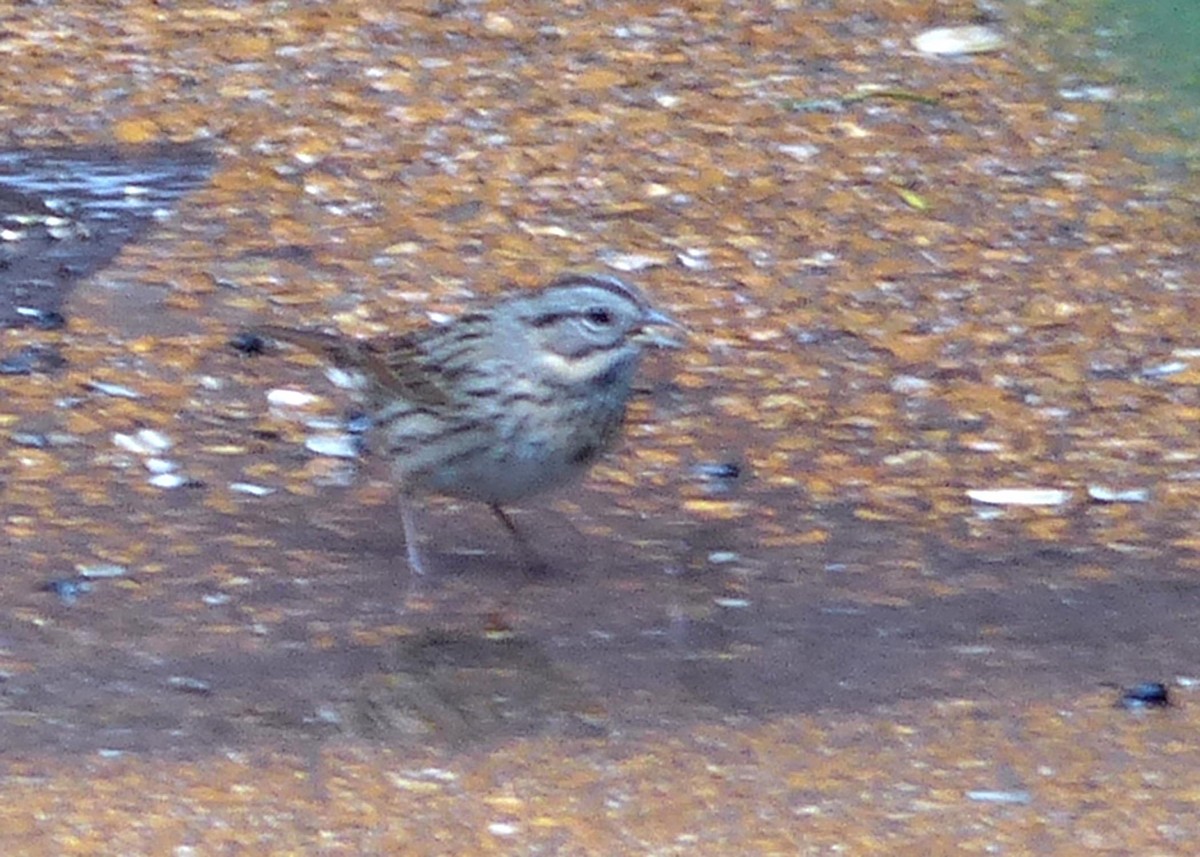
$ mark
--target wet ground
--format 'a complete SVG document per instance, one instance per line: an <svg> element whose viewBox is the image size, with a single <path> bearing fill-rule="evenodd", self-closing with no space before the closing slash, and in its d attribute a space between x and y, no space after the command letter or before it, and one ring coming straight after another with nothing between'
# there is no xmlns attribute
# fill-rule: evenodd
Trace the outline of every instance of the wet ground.
<svg viewBox="0 0 1200 857"><path fill-rule="evenodd" d="M841 4L647 11L609 5L517 14L452 5L326 4L265 17L258 7L122 8L101 20L87 3L9 12L2 23L22 85L3 110L11 146L0 159L5 267L0 289L5 574L0 579L0 733L5 853L85 853L100 842L130 855L190 847L212 853L857 853L961 847L1071 854L1143 844L1155 853L1194 853L1197 783L1189 747L1197 657L1197 497L1194 200L1109 141L1103 103L1074 101L1017 45L1000 54L933 61L905 48L923 26L979 16L973 4ZM393 492L375 463L313 455L305 440L337 428L350 403L303 356L240 353L228 341L254 321L331 326L362 336L419 324L575 266L624 272L693 330L686 348L648 360L624 445L581 485L515 511L553 573L531 580L486 509L434 500L422 512L433 574L415 580L406 569ZM1133 712L1115 704L1122 686L1165 681L1175 704ZM993 488L1061 491L1045 506L979 502ZM926 96L836 101L867 82ZM269 404L277 388L314 393L304 408Z"/></svg>

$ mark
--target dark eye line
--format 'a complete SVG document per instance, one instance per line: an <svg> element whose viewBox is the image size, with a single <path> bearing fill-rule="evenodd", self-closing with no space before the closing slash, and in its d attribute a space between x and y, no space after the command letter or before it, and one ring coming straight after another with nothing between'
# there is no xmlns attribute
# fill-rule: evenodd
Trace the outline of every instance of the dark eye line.
<svg viewBox="0 0 1200 857"><path fill-rule="evenodd" d="M567 318L581 318L597 324L608 325L614 320L612 312L603 308L593 308L582 312L557 312L547 313L530 319L531 326L535 328L543 328L551 326Z"/></svg>
<svg viewBox="0 0 1200 857"><path fill-rule="evenodd" d="M544 328L555 324L563 318L570 314L558 312L548 313L533 318L530 322L531 326L535 328Z"/></svg>

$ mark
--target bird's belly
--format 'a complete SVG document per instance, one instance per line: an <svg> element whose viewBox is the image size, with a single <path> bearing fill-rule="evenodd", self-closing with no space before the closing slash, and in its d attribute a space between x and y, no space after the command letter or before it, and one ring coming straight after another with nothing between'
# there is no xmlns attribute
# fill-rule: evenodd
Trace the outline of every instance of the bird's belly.
<svg viewBox="0 0 1200 857"><path fill-rule="evenodd" d="M613 420L592 421L571 431L564 438L561 426L550 432L530 431L528 426L521 432L482 446L453 460L446 461L423 476L424 490L496 504L506 504L553 489L581 477L600 454L610 446L619 425L619 416Z"/></svg>
<svg viewBox="0 0 1200 857"><path fill-rule="evenodd" d="M425 482L426 490L451 496L494 504L507 504L550 490L580 477L587 468L587 464L573 462L557 456L520 456L503 460L475 459L440 468L437 472L429 474Z"/></svg>
<svg viewBox="0 0 1200 857"><path fill-rule="evenodd" d="M400 482L413 491L434 493L495 504L507 504L555 488L582 476L618 435L624 414L624 396L584 398L566 409L561 402L550 408L545 401L512 401L483 419L457 425L444 425L429 434L428 443L412 442L411 425L401 433L409 438L405 451L394 458L394 469Z"/></svg>

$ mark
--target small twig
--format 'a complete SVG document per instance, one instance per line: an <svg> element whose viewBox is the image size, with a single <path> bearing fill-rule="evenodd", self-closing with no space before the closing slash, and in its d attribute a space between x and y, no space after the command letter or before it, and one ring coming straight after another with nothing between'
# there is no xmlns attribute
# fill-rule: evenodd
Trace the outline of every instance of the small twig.
<svg viewBox="0 0 1200 857"><path fill-rule="evenodd" d="M876 98L913 102L933 106L941 105L941 99L935 96L930 96L914 91L902 88L867 85L845 95L831 98L804 100L788 100L782 105L787 109L795 111L822 112L839 112L854 103Z"/></svg>

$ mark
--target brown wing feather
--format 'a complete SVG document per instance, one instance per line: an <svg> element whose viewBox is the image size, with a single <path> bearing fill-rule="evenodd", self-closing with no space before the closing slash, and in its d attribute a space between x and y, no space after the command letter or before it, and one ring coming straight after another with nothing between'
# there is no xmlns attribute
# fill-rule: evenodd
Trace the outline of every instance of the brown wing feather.
<svg viewBox="0 0 1200 857"><path fill-rule="evenodd" d="M453 391L440 383L438 378L426 368L430 357L422 345L422 338L415 336L403 336L374 341L370 344L373 363L376 368L368 370L374 378L382 373L387 376L383 385L387 390L413 403L437 409L451 407L453 399Z"/></svg>
<svg viewBox="0 0 1200 857"><path fill-rule="evenodd" d="M262 336L303 348L339 368L362 372L376 388L375 393L404 399L416 404L436 408L447 407L451 401L450 395L422 368L426 357L416 339L412 337L394 337L384 340L355 340L319 331L288 328L266 324L255 329Z"/></svg>

